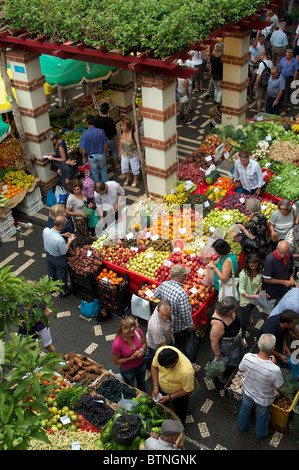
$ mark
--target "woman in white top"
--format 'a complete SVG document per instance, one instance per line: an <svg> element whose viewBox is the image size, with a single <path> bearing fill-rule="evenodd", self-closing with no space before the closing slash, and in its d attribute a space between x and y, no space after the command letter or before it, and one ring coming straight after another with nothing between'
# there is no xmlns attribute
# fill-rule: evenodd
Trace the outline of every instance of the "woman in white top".
<svg viewBox="0 0 299 470"><path fill-rule="evenodd" d="M293 226L295 221L295 214L291 202L287 199L282 199L278 204L278 209L274 211L270 218L269 224L269 228L271 236L272 242L272 249L275 250L277 243L281 240L285 240L286 235Z"/></svg>
<svg viewBox="0 0 299 470"><path fill-rule="evenodd" d="M192 61L193 66L197 69L197 73L193 76L194 90L194 92L203 91L204 69L203 52L199 51L191 50L190 53L192 57L191 61Z"/></svg>

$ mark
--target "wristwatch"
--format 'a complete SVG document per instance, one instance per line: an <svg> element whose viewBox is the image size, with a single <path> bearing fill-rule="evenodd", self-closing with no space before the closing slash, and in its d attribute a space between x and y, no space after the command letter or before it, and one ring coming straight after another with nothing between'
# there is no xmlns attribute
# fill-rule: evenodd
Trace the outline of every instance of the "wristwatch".
<svg viewBox="0 0 299 470"><path fill-rule="evenodd" d="M172 399L171 395L168 395L169 399L169 401L172 401Z"/></svg>

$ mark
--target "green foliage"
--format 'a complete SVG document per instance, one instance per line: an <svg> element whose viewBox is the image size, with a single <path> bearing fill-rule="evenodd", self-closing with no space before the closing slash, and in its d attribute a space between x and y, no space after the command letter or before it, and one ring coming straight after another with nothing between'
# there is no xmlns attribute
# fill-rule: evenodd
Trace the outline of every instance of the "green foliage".
<svg viewBox="0 0 299 470"><path fill-rule="evenodd" d="M70 40L84 43L88 46L97 47L106 47L108 51L117 48L124 54L132 50L140 51L145 50L152 51L156 57L162 57L181 50L197 41L206 39L210 32L253 13L266 4L264 0L147 0L6 0L4 10L5 22L12 28L22 31L27 31L34 35L44 34L53 41L64 42Z"/></svg>
<svg viewBox="0 0 299 470"><path fill-rule="evenodd" d="M12 325L18 325L20 320L20 314L22 311L22 318L25 322L29 332L33 326L39 319L48 325L48 319L44 312L44 308L39 307L44 306L53 312L54 316L58 313L52 300L51 294L60 289L62 281L53 281L46 276L37 281L32 282L27 280L23 277L19 276L14 276L11 270L13 266L7 266L0 271L0 330L3 331L5 326L10 330ZM30 307L30 312L21 310L26 307Z"/></svg>
<svg viewBox="0 0 299 470"><path fill-rule="evenodd" d="M28 441L32 438L48 441L45 432L40 426L40 421L42 415L46 416L48 409L45 405L44 399L49 392L49 386L45 386L43 380L49 380L53 374L60 366L61 357L57 353L52 353L41 355L42 347L29 337L24 339L12 334L10 341L4 343L0 340L0 346L5 349L4 360L1 366L4 371L0 381L0 450L26 450ZM3 337L4 333L1 333L0 338Z"/></svg>

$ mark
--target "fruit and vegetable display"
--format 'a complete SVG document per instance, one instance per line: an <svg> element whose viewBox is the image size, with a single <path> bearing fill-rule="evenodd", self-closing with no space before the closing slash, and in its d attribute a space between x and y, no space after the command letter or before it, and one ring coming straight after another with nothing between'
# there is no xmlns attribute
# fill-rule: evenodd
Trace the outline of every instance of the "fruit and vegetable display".
<svg viewBox="0 0 299 470"><path fill-rule="evenodd" d="M152 430L160 435L162 423L167 419L174 419L173 415L162 405L156 403L152 398L145 394L141 394L139 397L135 398L136 404L130 411L119 408L112 419L108 421L101 435L94 444L103 450L145 450L144 442L150 437Z"/></svg>
<svg viewBox="0 0 299 470"><path fill-rule="evenodd" d="M178 171L178 178L181 180L191 180L194 184L198 186L204 179L206 171L213 162L213 157L206 152L200 149L185 157L185 158L180 165Z"/></svg>
<svg viewBox="0 0 299 470"><path fill-rule="evenodd" d="M0 170L7 168L13 167L17 162L22 162L23 158L20 143L17 139L11 137L7 137L4 141L0 143Z"/></svg>
<svg viewBox="0 0 299 470"><path fill-rule="evenodd" d="M236 209L248 217L252 216L246 207L246 203L248 199L256 199L260 201L261 205L261 211L267 218L269 220L273 212L277 209L277 205L270 201L265 200L259 196L253 195L248 195L241 193L234 193L226 195L226 198L220 201L217 206L221 211L224 209Z"/></svg>
<svg viewBox="0 0 299 470"><path fill-rule="evenodd" d="M91 382L97 379L103 372L103 367L97 364L86 356L81 356L72 351L68 354L62 357L67 363L59 369L59 372L64 379L71 383L84 381L84 383Z"/></svg>
<svg viewBox="0 0 299 470"><path fill-rule="evenodd" d="M90 274L96 274L99 270L102 265L103 257L100 251L92 246L88 245L84 245L83 247L77 247L73 256L68 257L69 267L74 273L79 274L86 277Z"/></svg>
<svg viewBox="0 0 299 470"><path fill-rule="evenodd" d="M129 271L133 271L137 273L150 279L153 279L154 274L158 268L169 256L170 252L162 251L157 251L151 248L143 252L137 253L135 257L130 260L127 264L126 267Z"/></svg>
<svg viewBox="0 0 299 470"><path fill-rule="evenodd" d="M96 392L101 395L108 399L111 403L118 403L122 397L125 399L132 399L137 396L136 391L133 387L131 387L124 382L120 381L115 377L111 376L107 376L109 377L103 378L100 385L96 387Z"/></svg>
<svg viewBox="0 0 299 470"><path fill-rule="evenodd" d="M170 193L166 194L163 196L163 200L167 205L169 208L173 207L177 205L181 207L187 202L189 194L193 192L196 188L196 184L194 184L194 182L189 179L189 181L184 181L180 182L177 186L172 189Z"/></svg>
<svg viewBox="0 0 299 470"><path fill-rule="evenodd" d="M202 205L203 217L205 217L211 210L215 209L216 205L216 201L214 199L210 200L209 201L207 195L198 193L196 193L189 195L189 196L186 204L190 204L191 205L191 209L195 211L196 207ZM197 208L200 209L200 207Z"/></svg>
<svg viewBox="0 0 299 470"><path fill-rule="evenodd" d="M100 274L96 278L99 283L99 284L103 284L111 289L116 289L116 286L123 286L128 281L125 281L123 277L119 275L114 271L110 269L104 268L103 269Z"/></svg>
<svg viewBox="0 0 299 470"><path fill-rule="evenodd" d="M216 208L207 215L203 220L203 231L205 235L212 235L216 228L222 228L226 229L226 233L228 233L231 226L237 222L242 223L247 223L248 217L246 216L237 209L224 209L220 211Z"/></svg>
<svg viewBox="0 0 299 470"><path fill-rule="evenodd" d="M156 298L154 295L154 291L157 286L158 285L152 284L152 285L146 282L141 286L140 286L136 292L136 296L137 294L138 296L155 303L159 303L159 302L161 299ZM157 274L161 268L160 266L156 272L157 279L159 276Z"/></svg>
<svg viewBox="0 0 299 470"><path fill-rule="evenodd" d="M31 186L35 179L34 175L28 174L23 170L19 170L14 167L11 167L0 170L0 207L4 207L8 200L12 198L17 195Z"/></svg>
<svg viewBox="0 0 299 470"><path fill-rule="evenodd" d="M278 195L283 198L289 199L291 201L296 201L299 197L299 170L297 166L292 164L286 164L282 170L277 174L272 176L271 181L266 185L265 192L274 195Z"/></svg>
<svg viewBox="0 0 299 470"><path fill-rule="evenodd" d="M109 405L104 397L100 395L93 395L86 393L80 397L78 401L74 407L74 412L78 414L83 416L89 423L99 430L101 430L114 415L116 411Z"/></svg>

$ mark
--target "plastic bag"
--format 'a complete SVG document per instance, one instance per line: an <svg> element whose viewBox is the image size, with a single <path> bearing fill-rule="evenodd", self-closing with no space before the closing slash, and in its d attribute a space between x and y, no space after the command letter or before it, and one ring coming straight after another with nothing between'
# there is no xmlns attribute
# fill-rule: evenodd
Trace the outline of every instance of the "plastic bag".
<svg viewBox="0 0 299 470"><path fill-rule="evenodd" d="M216 361L214 358L209 364L207 369L206 372L206 378L209 380L214 378L219 375L221 375L224 371L226 367L225 361L221 359L221 360Z"/></svg>
<svg viewBox="0 0 299 470"><path fill-rule="evenodd" d="M81 313L84 317L91 318L96 316L100 307L100 303L98 299L94 299L94 301L92 302L86 302L82 300L81 301L81 305L80 307Z"/></svg>
<svg viewBox="0 0 299 470"><path fill-rule="evenodd" d="M196 361L197 355L199 350L202 343L202 339L196 331L192 331L188 333L187 338L185 342L185 354L186 356L192 363Z"/></svg>
<svg viewBox="0 0 299 470"><path fill-rule="evenodd" d="M88 227L91 228L95 228L100 219L100 218L97 214L95 209L92 209L92 212L88 219Z"/></svg>
<svg viewBox="0 0 299 470"><path fill-rule="evenodd" d="M55 197L58 204L64 204L68 196L68 192L61 186L57 185L55 189Z"/></svg>
<svg viewBox="0 0 299 470"><path fill-rule="evenodd" d="M261 307L263 312L267 313L267 311L269 308L265 290L264 290L262 291L261 291L258 297L254 299L250 299L250 302L255 305Z"/></svg>
<svg viewBox="0 0 299 470"><path fill-rule="evenodd" d="M129 399L124 398L124 396L121 392L121 399L118 401L117 405L129 412L133 411L134 413L134 407L136 407L136 409L139 405L140 404L136 401Z"/></svg>
<svg viewBox="0 0 299 470"><path fill-rule="evenodd" d="M123 445L128 445L139 433L141 426L141 416L134 414L127 414L125 413L117 418L113 425L112 424L111 433L113 438L118 444Z"/></svg>
<svg viewBox="0 0 299 470"><path fill-rule="evenodd" d="M206 274L204 278L202 280L202 284L207 285L205 286L210 286L214 285L214 270L209 266L207 266Z"/></svg>
<svg viewBox="0 0 299 470"><path fill-rule="evenodd" d="M284 382L282 387L278 389L280 393L281 393L286 397L291 400L293 400L293 396L294 392L297 392L298 388L298 384L294 379L292 372L286 368L282 368L281 370Z"/></svg>
<svg viewBox="0 0 299 470"><path fill-rule="evenodd" d="M90 208L86 207L88 208L85 208L84 212L86 216L86 217L90 218L94 210L95 209Z"/></svg>
<svg viewBox="0 0 299 470"><path fill-rule="evenodd" d="M48 190L47 195L46 201L46 205L50 207L55 206L53 205L57 204L57 202L56 197L53 191L52 190Z"/></svg>

